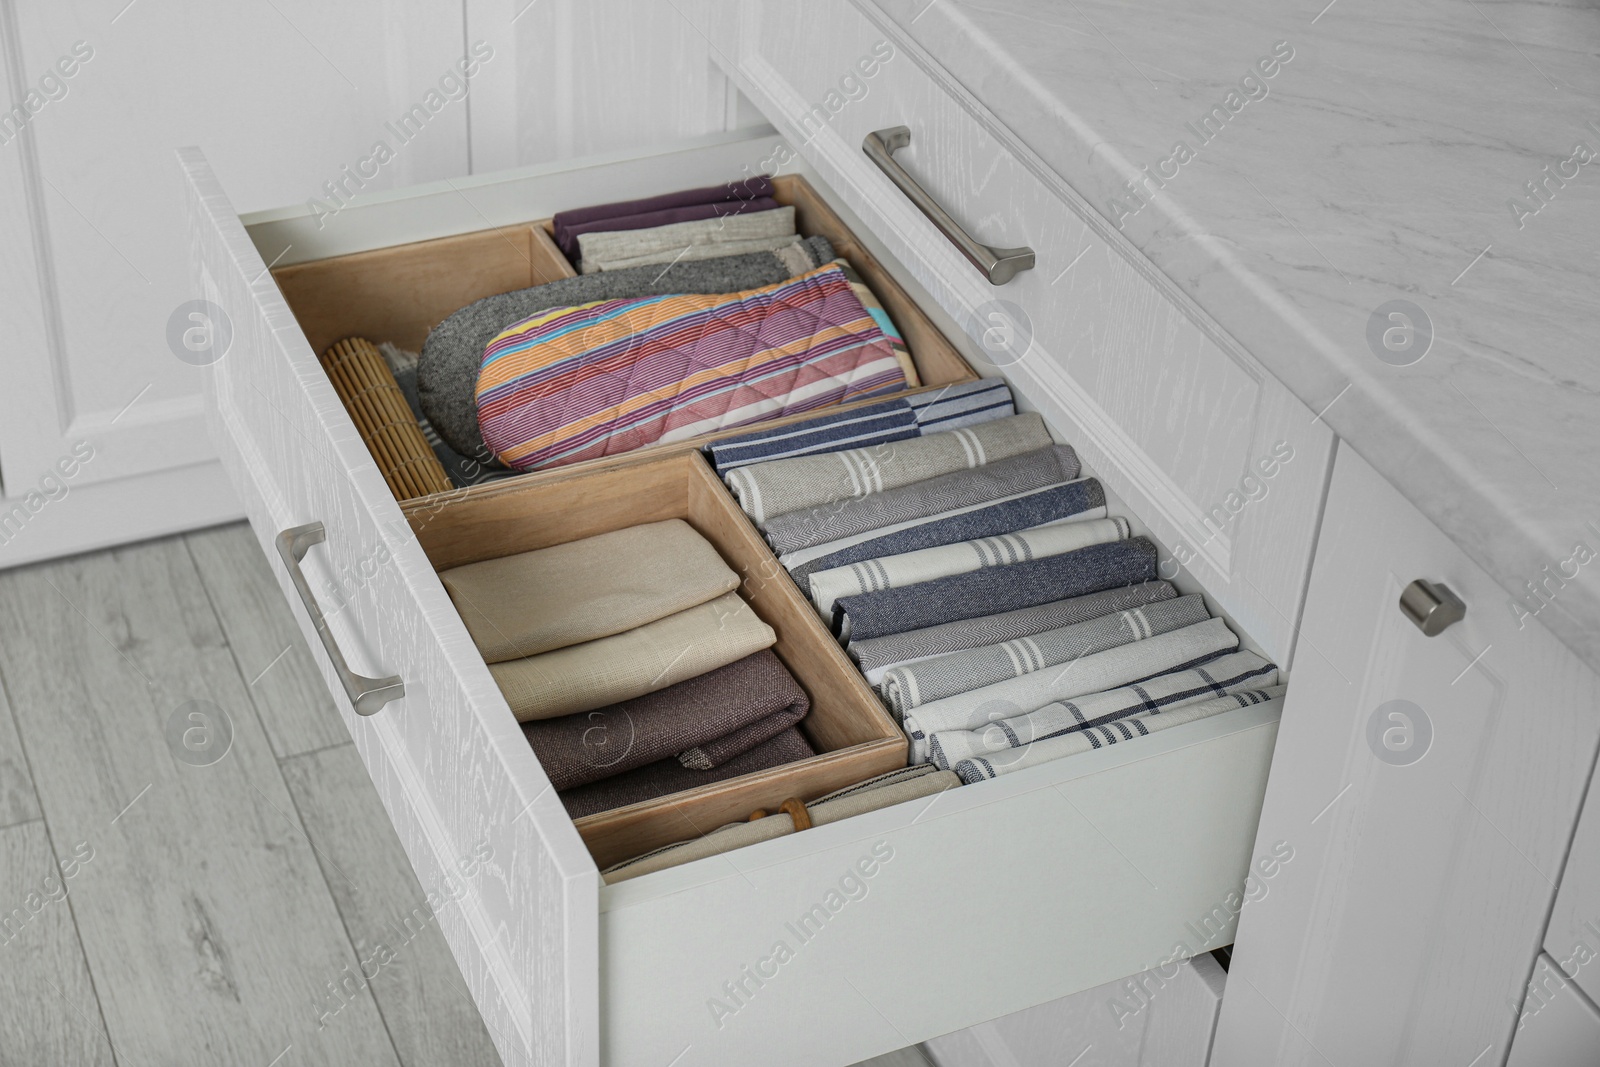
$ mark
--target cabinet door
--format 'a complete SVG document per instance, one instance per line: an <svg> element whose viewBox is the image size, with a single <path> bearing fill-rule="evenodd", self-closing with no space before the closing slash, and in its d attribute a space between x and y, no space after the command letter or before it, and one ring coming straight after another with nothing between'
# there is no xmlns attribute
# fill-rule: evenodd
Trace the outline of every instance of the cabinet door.
<svg viewBox="0 0 1600 1067"><path fill-rule="evenodd" d="M19 109L0 116L0 322L6 323L5 386L0 389L0 457L4 478L0 515L0 566L211 522L240 513L205 435L200 392L204 364L227 349L202 343L208 326L188 281L184 204L177 193L174 147L202 143L247 210L315 199L324 205L326 226L340 225L339 206L353 194L467 173L467 102L442 96L465 49L461 8L418 2L218 4L190 0L132 4L60 0L0 5L0 73ZM210 322L211 336L222 338L223 323Z"/></svg>
<svg viewBox="0 0 1600 1067"><path fill-rule="evenodd" d="M1216 1065L1501 1064L1508 1050L1600 736L1600 679L1535 622L1521 629L1504 592L1349 448L1340 445L1256 847L1286 841L1294 853L1243 909L1212 1063ZM1425 637L1396 604L1404 587L1417 577L1447 584L1468 605L1465 618L1436 637Z"/></svg>

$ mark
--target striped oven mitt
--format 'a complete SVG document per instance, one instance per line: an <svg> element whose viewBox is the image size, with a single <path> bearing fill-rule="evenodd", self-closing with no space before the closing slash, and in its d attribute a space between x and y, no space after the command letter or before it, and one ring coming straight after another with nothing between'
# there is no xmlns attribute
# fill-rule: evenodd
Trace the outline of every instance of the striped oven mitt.
<svg viewBox="0 0 1600 1067"><path fill-rule="evenodd" d="M538 313L503 330L484 350L476 392L479 421L487 447L506 465L523 470L560 466L796 413L904 390L907 381L890 339L852 291L848 277L832 264L777 284L729 295L672 295L595 302Z"/></svg>

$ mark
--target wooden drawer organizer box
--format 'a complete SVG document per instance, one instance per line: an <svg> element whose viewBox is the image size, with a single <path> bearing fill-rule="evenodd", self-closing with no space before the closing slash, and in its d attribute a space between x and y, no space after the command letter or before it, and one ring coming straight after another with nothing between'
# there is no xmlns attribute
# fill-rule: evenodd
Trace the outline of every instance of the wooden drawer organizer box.
<svg viewBox="0 0 1600 1067"><path fill-rule="evenodd" d="M331 379L435 570L563 543L643 523L681 517L708 540L743 579L739 592L777 633L775 652L809 695L813 709L799 726L819 755L805 760L575 820L575 824L599 867L687 838L762 808L773 810L790 796L807 800L905 764L907 741L698 450L709 440L810 418L813 412L466 488L411 496L419 482L406 473L433 458L420 434L397 433L389 399L381 409L369 394L396 390L391 376L378 383L369 358L362 376L334 370ZM549 219L313 261L276 269L273 275L314 350L321 355L351 336L418 351L432 327L457 309L483 297L573 276L576 272L553 241ZM796 208L797 228L803 236L824 235L868 284L903 335L922 382L921 391L975 378L973 371L920 308L803 178L787 175L774 180L776 200Z"/></svg>

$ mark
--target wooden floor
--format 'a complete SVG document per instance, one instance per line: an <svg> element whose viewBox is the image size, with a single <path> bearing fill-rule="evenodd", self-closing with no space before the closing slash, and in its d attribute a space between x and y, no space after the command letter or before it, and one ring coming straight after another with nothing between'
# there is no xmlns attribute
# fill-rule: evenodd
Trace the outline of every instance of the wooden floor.
<svg viewBox="0 0 1600 1067"><path fill-rule="evenodd" d="M231 526L0 574L0 1067L66 1064L127 1067L349 1065L493 1065L499 1061L426 900L255 542L244 526ZM917 1049L874 1060L881 1067L926 1063Z"/></svg>

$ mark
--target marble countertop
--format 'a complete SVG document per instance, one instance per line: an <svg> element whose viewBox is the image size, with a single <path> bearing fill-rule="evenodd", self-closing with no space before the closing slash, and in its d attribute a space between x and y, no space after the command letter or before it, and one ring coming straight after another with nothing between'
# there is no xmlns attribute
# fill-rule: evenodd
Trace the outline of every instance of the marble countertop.
<svg viewBox="0 0 1600 1067"><path fill-rule="evenodd" d="M1600 153L1600 91L1600 11L1573 1L1432 0L1396 5L1368 0L1137 2L1021 0L878 0L879 7L1223 326L1505 588L1504 604L1469 606L1544 624L1584 660L1600 670L1600 535ZM1388 314L1418 315L1397 300L1420 309L1432 338ZM1549 592L1537 599L1526 584L1538 580Z"/></svg>

